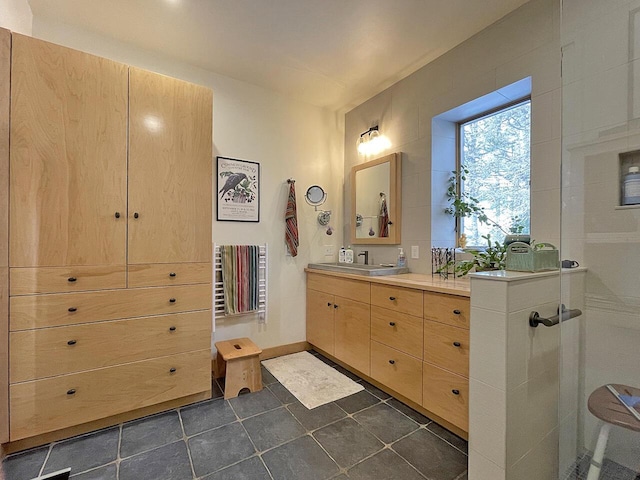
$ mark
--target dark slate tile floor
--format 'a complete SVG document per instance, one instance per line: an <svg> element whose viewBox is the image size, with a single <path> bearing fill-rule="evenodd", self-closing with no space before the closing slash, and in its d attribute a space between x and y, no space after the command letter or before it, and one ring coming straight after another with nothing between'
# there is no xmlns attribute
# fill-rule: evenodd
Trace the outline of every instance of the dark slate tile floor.
<svg viewBox="0 0 640 480"><path fill-rule="evenodd" d="M306 408L263 367L263 391L226 401L221 397L225 382L214 382L213 394L216 398L9 456L2 462L6 480L27 480L62 468L71 467L73 480L315 480L361 479L390 480L467 480L467 442L373 386L349 373L365 387L365 391L312 410ZM312 352L326 363L345 373L344 369L335 366L332 361Z"/></svg>
<svg viewBox="0 0 640 480"><path fill-rule="evenodd" d="M605 457L600 474L600 480L640 480L640 471L634 471L630 469L606 458ZM588 475L591 460L591 456L589 454L585 454L578 459L564 478L566 480L586 480Z"/></svg>

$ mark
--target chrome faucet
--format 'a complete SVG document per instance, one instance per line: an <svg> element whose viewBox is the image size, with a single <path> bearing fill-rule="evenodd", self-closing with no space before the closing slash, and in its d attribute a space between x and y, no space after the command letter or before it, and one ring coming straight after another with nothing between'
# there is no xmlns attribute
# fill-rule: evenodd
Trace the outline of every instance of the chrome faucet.
<svg viewBox="0 0 640 480"><path fill-rule="evenodd" d="M366 250L362 250L358 255L358 257L363 256L364 256L364 264L367 265L368 265L368 258L369 252Z"/></svg>

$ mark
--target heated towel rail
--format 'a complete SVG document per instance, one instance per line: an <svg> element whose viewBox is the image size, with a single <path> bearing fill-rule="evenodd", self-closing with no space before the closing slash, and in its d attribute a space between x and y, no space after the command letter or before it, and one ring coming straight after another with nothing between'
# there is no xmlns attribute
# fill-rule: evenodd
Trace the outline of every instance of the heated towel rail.
<svg viewBox="0 0 640 480"><path fill-rule="evenodd" d="M257 314L259 323L266 323L267 319L267 272L268 260L267 255L269 246L265 243L264 245L259 245L258 274L258 306L257 310L230 315L225 313L225 309L224 288L222 278L222 257L219 244L214 244L214 256L213 287L213 327L215 332L215 322L217 318L232 316L249 315L253 315Z"/></svg>

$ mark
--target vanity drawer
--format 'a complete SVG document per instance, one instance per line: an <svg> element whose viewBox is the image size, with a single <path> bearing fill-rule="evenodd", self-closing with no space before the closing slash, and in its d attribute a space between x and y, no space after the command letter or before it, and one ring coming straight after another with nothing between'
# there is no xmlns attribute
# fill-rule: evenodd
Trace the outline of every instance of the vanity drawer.
<svg viewBox="0 0 640 480"><path fill-rule="evenodd" d="M447 324L463 328L469 329L470 307L470 301L468 297L457 296L424 291L424 318L430 320Z"/></svg>
<svg viewBox="0 0 640 480"><path fill-rule="evenodd" d="M360 281L313 273L307 273L307 288L313 290L350 299L356 301L364 303L370 303L370 283L365 281Z"/></svg>
<svg viewBox="0 0 640 480"><path fill-rule="evenodd" d="M399 287L377 284L371 284L371 304L381 307L391 309L398 312L412 315L418 317L422 316L423 310L423 299L421 290Z"/></svg>
<svg viewBox="0 0 640 480"><path fill-rule="evenodd" d="M42 329L10 332L10 383L14 383L133 362L168 355L209 348L210 344L212 315L211 310L203 311L102 322Z"/></svg>
<svg viewBox="0 0 640 480"><path fill-rule="evenodd" d="M385 345L379 343L375 341L371 341L371 377L376 380L407 398L419 404L422 402L422 361Z"/></svg>
<svg viewBox="0 0 640 480"><path fill-rule="evenodd" d="M212 267L211 263L179 263L175 264L150 264L128 265L128 284L129 288L136 287L162 286L207 283L211 283L212 279Z"/></svg>
<svg viewBox="0 0 640 480"><path fill-rule="evenodd" d="M380 307L373 306L371 309L371 339L378 342L391 347L418 358L422 359L423 347L423 321L421 317L416 317Z"/></svg>
<svg viewBox="0 0 640 480"><path fill-rule="evenodd" d="M464 329L436 322L424 320L424 360L465 377L469 377L469 330Z"/></svg>
<svg viewBox="0 0 640 480"><path fill-rule="evenodd" d="M209 390L211 386L211 354L209 349L84 372L10 385L10 436L13 441L68 427Z"/></svg>
<svg viewBox="0 0 640 480"><path fill-rule="evenodd" d="M10 302L10 331L76 324L106 320L211 309L211 285L198 285L114 290L91 292L11 297Z"/></svg>
<svg viewBox="0 0 640 480"><path fill-rule="evenodd" d="M444 370L428 363L423 363L423 395L422 406L426 409L446 420L466 432L468 432L468 414L469 386L468 379L450 372Z"/></svg>
<svg viewBox="0 0 640 480"><path fill-rule="evenodd" d="M59 267L17 268L10 268L10 296L49 293L60 293L120 288L126 288L126 266L82 266L68 267Z"/></svg>

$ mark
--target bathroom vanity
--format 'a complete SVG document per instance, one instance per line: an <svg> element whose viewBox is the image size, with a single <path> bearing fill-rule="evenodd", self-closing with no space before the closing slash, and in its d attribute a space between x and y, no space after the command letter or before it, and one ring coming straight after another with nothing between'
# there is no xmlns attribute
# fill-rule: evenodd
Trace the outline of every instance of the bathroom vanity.
<svg viewBox="0 0 640 480"><path fill-rule="evenodd" d="M307 341L316 349L390 394L439 422L461 436L467 439L468 427L470 286L468 279L453 279L445 280L427 275L409 274L369 277L307 268Z"/></svg>

